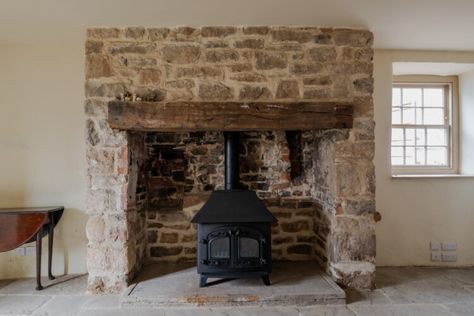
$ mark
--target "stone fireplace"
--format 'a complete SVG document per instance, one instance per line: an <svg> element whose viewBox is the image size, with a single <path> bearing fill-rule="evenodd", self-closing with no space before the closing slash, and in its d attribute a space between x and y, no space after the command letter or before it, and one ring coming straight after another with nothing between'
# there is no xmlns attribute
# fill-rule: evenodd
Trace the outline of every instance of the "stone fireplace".
<svg viewBox="0 0 474 316"><path fill-rule="evenodd" d="M134 110L135 120L148 119L153 105L179 101L185 104L271 102L297 105L301 102L327 102L331 104L350 104L353 113L350 126L337 126L325 120L317 127L285 130L285 120L274 130L248 130L241 133L240 160L241 181L246 187L255 191L278 220L272 228L272 254L274 260L308 261L323 268L337 281L350 287L372 288L374 284L375 260L375 178L373 162L374 148L372 42L372 34L366 30L337 29L310 27L202 27L152 28L131 27L127 28L95 28L87 30L86 51L86 126L88 190L87 207L89 218L87 225L88 250L89 292L121 292L146 262L179 262L196 260L196 228L190 221L214 189L223 189L223 132L218 129L167 128L167 121L161 121L156 129L147 125L116 126L111 120L111 106L115 101Z"/></svg>

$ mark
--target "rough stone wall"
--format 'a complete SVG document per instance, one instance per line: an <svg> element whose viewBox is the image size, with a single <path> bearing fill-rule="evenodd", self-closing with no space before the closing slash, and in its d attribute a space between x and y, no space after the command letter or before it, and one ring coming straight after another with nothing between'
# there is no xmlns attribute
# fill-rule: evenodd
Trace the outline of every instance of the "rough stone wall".
<svg viewBox="0 0 474 316"><path fill-rule="evenodd" d="M333 277L339 282L351 287L360 288L373 288L375 284L375 223L374 219L375 211L375 171L373 163L374 151L374 135L373 106L370 91L365 94L355 98L355 109L354 128L350 130L336 130L316 132L315 167L314 201L318 204L314 225L317 238L316 250L318 259Z"/></svg>
<svg viewBox="0 0 474 316"><path fill-rule="evenodd" d="M106 98L98 97L88 98L85 105L87 134L86 140L87 146L87 180L88 184L87 199L87 210L89 217L86 227L86 232L88 240L87 257L87 266L89 274L88 290L93 293L107 292L111 293L120 292L135 273L144 254L143 237L144 217L136 203L135 194L128 195L128 192L136 192L136 178L138 174L138 167L131 159L132 149L139 140L135 137L122 132L112 131L105 122L106 112Z"/></svg>
<svg viewBox="0 0 474 316"><path fill-rule="evenodd" d="M196 228L189 222L213 189L223 189L224 175L223 134L214 132L195 132L193 133L147 133L145 140L146 150L148 154L146 174L148 181L147 239L148 243L147 257L155 261L194 261L196 252ZM241 133L240 161L241 177L244 186L253 190L265 201L279 221L273 228L273 242L274 258L282 260L313 260L315 255L313 244L315 239L313 227L314 205L311 201L313 138L311 132L300 133L290 150L285 132L248 133ZM291 178L292 168L298 168L298 178ZM293 163L289 163L292 156L296 157Z"/></svg>
<svg viewBox="0 0 474 316"><path fill-rule="evenodd" d="M89 186L87 207L90 217L87 227L89 242L87 258L89 274L89 290L96 292L110 292L122 290L138 267L141 249L137 255L135 247L144 244L138 229L143 224L142 215L136 204L146 193L138 174L140 166L133 161L130 149L135 141L127 133L111 130L106 123L106 102L115 99L137 99L153 101L167 100L226 101L315 100L356 102L354 129L336 144L331 132L314 133L318 147L315 157L333 157L330 161L316 167L315 184L323 184L324 189L301 187L281 191L305 197L308 190L318 203L315 229L321 262L326 255L328 269L340 282L357 286L367 286L372 282L374 254L368 241L373 239L374 224L371 215L373 211L373 166L370 156L373 152L372 55L372 35L369 31L310 27L207 27L149 28L134 27L130 28L96 28L87 30L86 51L86 79L87 149ZM280 181L265 184L257 180L247 180L250 184L268 195L286 185ZM287 164L297 164L301 157L288 154L288 160L271 165L268 170L278 169ZM324 229L317 228L321 220L328 226ZM330 179L318 176L319 172L336 178ZM295 135L287 135L293 145Z"/></svg>

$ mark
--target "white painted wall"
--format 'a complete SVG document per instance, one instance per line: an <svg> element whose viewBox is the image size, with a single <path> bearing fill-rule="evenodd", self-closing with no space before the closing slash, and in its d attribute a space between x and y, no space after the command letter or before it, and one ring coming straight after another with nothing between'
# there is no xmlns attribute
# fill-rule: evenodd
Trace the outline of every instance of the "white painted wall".
<svg viewBox="0 0 474 316"><path fill-rule="evenodd" d="M376 50L374 65L375 89L376 153L375 157L377 189L376 195L377 209L382 215L382 221L376 225L377 243L377 266L426 265L474 265L474 178L400 179L392 179L390 168L390 127L392 68L392 62L447 62L470 63L474 62L474 53L411 51ZM458 242L458 263L431 263L429 244L431 240L436 241ZM474 75L471 74L462 80L463 92L470 92L470 100L467 96L461 99L465 103L474 101L473 95L474 87ZM462 105L461 119L463 126L474 125L474 103L471 103L470 112ZM473 157L474 143L471 132L471 144L467 144L468 136L461 134L464 140L463 157Z"/></svg>
<svg viewBox="0 0 474 316"><path fill-rule="evenodd" d="M461 110L463 114L460 118L461 129L460 136L461 145L460 158L461 169L467 173L474 174L474 70L459 75L459 82L460 96Z"/></svg>
<svg viewBox="0 0 474 316"><path fill-rule="evenodd" d="M56 230L53 267L56 274L85 272L85 251L86 247L85 228L85 155L83 107L84 57L83 42L38 45L0 45L0 207L23 206L64 205L67 209ZM34 275L35 256L18 256L13 252L0 253L0 279ZM45 269L47 248L43 252L43 269Z"/></svg>
<svg viewBox="0 0 474 316"><path fill-rule="evenodd" d="M85 235L85 157L83 103L84 54L82 42L64 43L0 46L0 207L13 206L62 204L68 207L57 229L54 263L55 273L76 273L85 272L85 251L87 242ZM430 240L453 241L459 244L457 265L474 265L474 178L446 179L422 179L395 180L390 177L389 151L390 135L391 66L393 61L474 62L474 53L451 53L388 51L378 50L375 55L375 107L376 135L377 209L382 215L382 221L377 224L377 265L430 265L428 244ZM34 257L21 257L12 252L0 254L0 279L34 275ZM460 84L465 96L461 119L464 126L474 126L473 72L463 76ZM473 133L461 134L462 140L471 143L463 152L464 161L473 161Z"/></svg>

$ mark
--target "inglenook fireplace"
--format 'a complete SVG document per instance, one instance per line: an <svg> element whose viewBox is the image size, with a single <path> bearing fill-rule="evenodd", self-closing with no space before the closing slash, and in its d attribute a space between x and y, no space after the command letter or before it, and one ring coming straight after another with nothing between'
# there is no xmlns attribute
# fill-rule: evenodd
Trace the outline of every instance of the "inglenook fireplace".
<svg viewBox="0 0 474 316"><path fill-rule="evenodd" d="M259 199L254 191L241 189L239 181L239 132L224 132L225 142L225 190L214 191L207 202L191 221L198 224L197 269L200 275L200 288L205 286L208 277L228 278L261 277L265 285L270 285L269 274L271 270L271 224L276 222L276 218L269 212L263 202Z"/></svg>

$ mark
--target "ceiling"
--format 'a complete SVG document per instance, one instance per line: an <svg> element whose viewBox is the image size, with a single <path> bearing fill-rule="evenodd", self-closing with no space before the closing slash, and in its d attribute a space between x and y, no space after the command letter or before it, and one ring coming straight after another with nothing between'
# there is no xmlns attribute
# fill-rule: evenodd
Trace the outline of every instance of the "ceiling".
<svg viewBox="0 0 474 316"><path fill-rule="evenodd" d="M43 0L39 1L17 0L2 0L0 14L0 43L16 43L72 41L83 41L86 28L92 26L166 26L187 25L191 26L212 25L311 25L322 26L367 28L375 33L375 48L398 49L457 50L474 50L474 40L472 33L474 26L474 1L470 0L447 1L443 0L269 0Z"/></svg>

